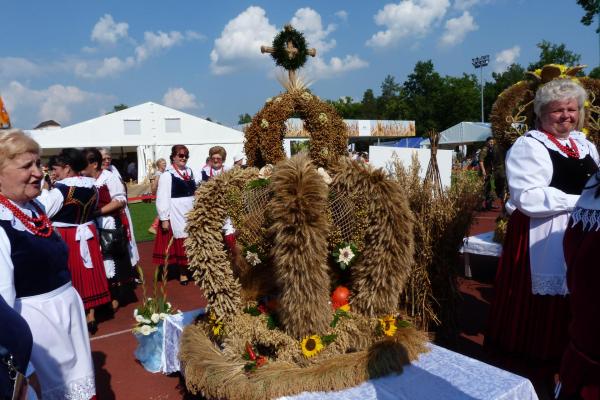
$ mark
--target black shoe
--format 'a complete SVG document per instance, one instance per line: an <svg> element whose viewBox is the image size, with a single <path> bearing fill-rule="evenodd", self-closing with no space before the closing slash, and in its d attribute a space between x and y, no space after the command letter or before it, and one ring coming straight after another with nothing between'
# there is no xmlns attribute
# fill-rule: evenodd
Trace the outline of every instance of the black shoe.
<svg viewBox="0 0 600 400"><path fill-rule="evenodd" d="M88 332L92 335L94 335L98 330L98 325L96 321L94 320L87 322L87 324Z"/></svg>

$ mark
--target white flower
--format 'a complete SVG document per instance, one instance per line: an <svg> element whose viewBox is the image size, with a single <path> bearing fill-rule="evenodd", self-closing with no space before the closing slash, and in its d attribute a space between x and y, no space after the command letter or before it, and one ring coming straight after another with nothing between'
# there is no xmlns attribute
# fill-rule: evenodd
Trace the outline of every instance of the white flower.
<svg viewBox="0 0 600 400"><path fill-rule="evenodd" d="M246 260L250 265L255 266L261 263L261 261L259 257L256 253L248 251L245 258L246 258Z"/></svg>
<svg viewBox="0 0 600 400"><path fill-rule="evenodd" d="M328 117L327 116L325 113L320 113L318 117L319 121L323 124L327 122L328 121Z"/></svg>
<svg viewBox="0 0 600 400"><path fill-rule="evenodd" d="M355 256L350 246L346 246L348 247L341 248L339 251L339 255L338 260L339 263L343 263L347 265L350 263Z"/></svg>
<svg viewBox="0 0 600 400"><path fill-rule="evenodd" d="M269 127L269 123L266 119L262 119L260 124L261 128L266 129Z"/></svg>
<svg viewBox="0 0 600 400"><path fill-rule="evenodd" d="M160 313L159 315L161 320L163 320L170 314L164 313Z"/></svg>
<svg viewBox="0 0 600 400"><path fill-rule="evenodd" d="M145 318L141 315L137 314L139 315L135 315L135 320L139 323L141 323L145 321Z"/></svg>
<svg viewBox="0 0 600 400"><path fill-rule="evenodd" d="M321 176L327 185L331 184L332 180L332 179L327 172L323 169L325 168L319 167L317 171L320 176Z"/></svg>
<svg viewBox="0 0 600 400"><path fill-rule="evenodd" d="M160 315L156 313L153 313L150 319L151 319L152 322L156 324L157 323L160 321Z"/></svg>
<svg viewBox="0 0 600 400"><path fill-rule="evenodd" d="M268 179L272 175L274 167L270 164L268 164L266 165L260 169L258 176L259 179Z"/></svg>
<svg viewBox="0 0 600 400"><path fill-rule="evenodd" d="M279 102L283 99L281 97L277 97L273 100L276 102Z"/></svg>
<svg viewBox="0 0 600 400"><path fill-rule="evenodd" d="M140 327L139 331L142 335L146 336L153 332L152 327L151 327L148 325L142 325L144 326Z"/></svg>
<svg viewBox="0 0 600 400"><path fill-rule="evenodd" d="M134 314L133 312L134 318L138 316L138 309L136 309L138 308L134 309Z"/></svg>
<svg viewBox="0 0 600 400"><path fill-rule="evenodd" d="M312 96L309 92L303 92L301 96L304 100L311 100Z"/></svg>
<svg viewBox="0 0 600 400"><path fill-rule="evenodd" d="M273 100L272 97L270 97L266 99L266 103L268 103L272 101Z"/></svg>
<svg viewBox="0 0 600 400"><path fill-rule="evenodd" d="M142 322L146 324L150 324L153 322L149 319L144 319Z"/></svg>

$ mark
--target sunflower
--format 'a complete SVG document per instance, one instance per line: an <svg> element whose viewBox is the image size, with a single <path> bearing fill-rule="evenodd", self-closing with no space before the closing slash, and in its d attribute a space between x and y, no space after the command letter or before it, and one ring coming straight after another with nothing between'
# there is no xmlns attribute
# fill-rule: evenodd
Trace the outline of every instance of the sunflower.
<svg viewBox="0 0 600 400"><path fill-rule="evenodd" d="M386 336L394 336L395 333L397 329L395 317L394 319L392 316L387 316L379 319L381 329Z"/></svg>
<svg viewBox="0 0 600 400"><path fill-rule="evenodd" d="M307 358L313 357L321 351L324 347L320 337L316 335L312 335L312 336L304 338L301 343L301 347L303 355Z"/></svg>

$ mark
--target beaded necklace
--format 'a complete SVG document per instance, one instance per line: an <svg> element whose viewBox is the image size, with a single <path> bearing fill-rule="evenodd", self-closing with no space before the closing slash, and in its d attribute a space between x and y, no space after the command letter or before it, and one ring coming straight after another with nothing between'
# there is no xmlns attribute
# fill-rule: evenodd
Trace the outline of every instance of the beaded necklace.
<svg viewBox="0 0 600 400"><path fill-rule="evenodd" d="M555 136L547 132L542 131L548 138L551 142L555 144L558 148L560 150L564 153L570 158L579 159L580 154L574 140L570 136L568 139L571 147L566 146L561 143Z"/></svg>
<svg viewBox="0 0 600 400"><path fill-rule="evenodd" d="M0 204L1 204L11 211L15 218L16 218L31 232L35 235L47 238L52 234L53 230L52 225L46 214L42 211L36 203L32 202L32 204L36 210L38 217L31 217L24 213L23 211L4 196L0 194Z"/></svg>
<svg viewBox="0 0 600 400"><path fill-rule="evenodd" d="M175 164L172 164L172 165L174 169L181 178L185 181L186 181L190 180L190 177L184 169L184 171L183 175Z"/></svg>

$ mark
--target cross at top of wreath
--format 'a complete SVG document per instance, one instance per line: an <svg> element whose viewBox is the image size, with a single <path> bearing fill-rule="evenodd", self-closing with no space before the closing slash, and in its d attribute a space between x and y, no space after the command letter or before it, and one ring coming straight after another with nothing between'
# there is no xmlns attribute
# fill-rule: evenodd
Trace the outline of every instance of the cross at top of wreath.
<svg viewBox="0 0 600 400"><path fill-rule="evenodd" d="M303 34L294 29L291 25L286 24L284 28L274 39L271 47L265 46L261 46L261 53L269 53L278 65L289 71L290 82L295 76L295 71L304 65L308 56L316 57L316 49L312 48L309 49Z"/></svg>

